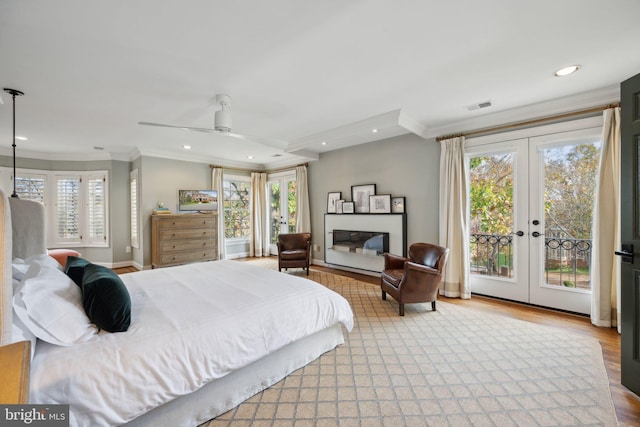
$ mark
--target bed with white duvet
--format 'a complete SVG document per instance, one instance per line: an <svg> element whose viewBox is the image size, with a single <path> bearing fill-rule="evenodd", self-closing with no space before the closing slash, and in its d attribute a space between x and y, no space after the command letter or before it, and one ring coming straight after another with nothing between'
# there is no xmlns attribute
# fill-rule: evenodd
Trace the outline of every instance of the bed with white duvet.
<svg viewBox="0 0 640 427"><path fill-rule="evenodd" d="M304 278L265 269L238 261L214 261L120 275L131 297L131 324L126 332L113 333L102 331L79 314L77 285L43 255L32 256L25 261L14 260L12 267L5 251L3 255L3 343L31 338L35 348L32 359L29 404L69 404L71 426L152 425L197 425L226 411L344 342L343 329L350 331L353 325L353 314L347 301L337 293ZM9 301L20 314L11 318L11 333L6 333L8 289L12 294ZM48 316L24 314L46 302ZM30 337L31 329L46 339ZM7 209L7 199L3 196L2 208ZM4 231L9 219L4 211ZM10 287L5 285L11 275ZM71 302L72 309L62 301Z"/></svg>

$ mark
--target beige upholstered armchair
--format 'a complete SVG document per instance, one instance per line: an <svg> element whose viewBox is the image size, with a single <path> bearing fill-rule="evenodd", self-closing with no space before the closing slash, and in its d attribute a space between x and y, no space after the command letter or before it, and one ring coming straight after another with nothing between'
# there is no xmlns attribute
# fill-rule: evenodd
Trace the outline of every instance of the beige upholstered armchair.
<svg viewBox="0 0 640 427"><path fill-rule="evenodd" d="M450 249L427 243L415 243L410 246L408 258L385 253L385 264L381 276L382 299L386 301L386 294L391 295L399 304L399 315L404 317L404 303L410 303L431 302L433 311L436 311L436 303L439 286Z"/></svg>
<svg viewBox="0 0 640 427"><path fill-rule="evenodd" d="M311 233L290 233L288 234L279 234L277 246L278 250L278 266L279 272L283 268L306 268L306 274L309 275L309 269L311 249Z"/></svg>

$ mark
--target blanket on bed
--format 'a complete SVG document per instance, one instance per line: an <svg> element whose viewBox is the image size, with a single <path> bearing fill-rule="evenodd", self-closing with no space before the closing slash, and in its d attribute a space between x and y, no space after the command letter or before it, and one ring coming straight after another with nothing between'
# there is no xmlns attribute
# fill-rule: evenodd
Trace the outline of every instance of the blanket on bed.
<svg viewBox="0 0 640 427"><path fill-rule="evenodd" d="M66 347L39 342L32 364L30 399L32 403L53 403L70 404L71 426L101 426L122 424L179 396L193 392L205 384L243 367L294 341L340 322L350 331L353 326L353 314L348 302L340 295L309 280L234 261L217 261L131 273L121 276L129 291L132 302L132 319L129 331L122 333L100 333L98 340Z"/></svg>

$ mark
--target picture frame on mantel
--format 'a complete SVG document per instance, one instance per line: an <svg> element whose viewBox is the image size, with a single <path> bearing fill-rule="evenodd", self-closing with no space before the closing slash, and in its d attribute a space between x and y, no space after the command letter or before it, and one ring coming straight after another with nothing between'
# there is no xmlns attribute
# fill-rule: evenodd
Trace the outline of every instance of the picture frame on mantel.
<svg viewBox="0 0 640 427"><path fill-rule="evenodd" d="M391 194L386 194L384 195L370 195L370 213L375 214L386 214L391 213Z"/></svg>
<svg viewBox="0 0 640 427"><path fill-rule="evenodd" d="M405 213L405 206L406 204L405 197L392 197L391 200L391 213Z"/></svg>
<svg viewBox="0 0 640 427"><path fill-rule="evenodd" d="M336 201L336 213L338 214L342 214L343 212L343 206L344 200L342 199Z"/></svg>
<svg viewBox="0 0 640 427"><path fill-rule="evenodd" d="M336 207L336 202L341 199L341 192L330 192L328 193L327 206L327 213L335 213L337 212Z"/></svg>
<svg viewBox="0 0 640 427"><path fill-rule="evenodd" d="M369 197L376 194L376 184L367 184L365 185L356 185L351 187L352 199L354 205L355 213L370 213Z"/></svg>
<svg viewBox="0 0 640 427"><path fill-rule="evenodd" d="M346 201L342 203L342 210L343 214L353 214L354 212L354 202L346 202Z"/></svg>

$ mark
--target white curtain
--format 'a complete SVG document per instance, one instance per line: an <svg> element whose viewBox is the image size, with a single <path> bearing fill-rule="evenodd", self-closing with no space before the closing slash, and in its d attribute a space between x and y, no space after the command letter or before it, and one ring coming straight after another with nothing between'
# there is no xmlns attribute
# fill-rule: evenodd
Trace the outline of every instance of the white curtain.
<svg viewBox="0 0 640 427"><path fill-rule="evenodd" d="M217 237L218 259L225 259L225 243L224 236L225 232L224 221L224 203L223 180L223 169L215 166L212 170L212 182L211 189L217 191L218 197L218 216Z"/></svg>
<svg viewBox="0 0 640 427"><path fill-rule="evenodd" d="M620 259L613 253L620 248L620 152L621 148L620 127L620 107L604 110L603 115L603 129L601 155L593 218L592 241L592 255L591 286L592 290L591 313L591 321L594 325L604 327L618 326L620 331Z"/></svg>
<svg viewBox="0 0 640 427"><path fill-rule="evenodd" d="M449 256L439 294L449 297L458 297L464 299L469 299L471 295L469 284L469 258L467 228L468 209L466 164L464 156L464 137L455 137L441 141L440 178L439 215L439 244L450 249Z"/></svg>
<svg viewBox="0 0 640 427"><path fill-rule="evenodd" d="M296 198L297 202L296 221L296 232L311 232L310 208L309 199L307 173L307 166L302 165L296 167Z"/></svg>
<svg viewBox="0 0 640 427"><path fill-rule="evenodd" d="M261 172L251 172L251 233L249 255L257 257L268 256L270 251L268 222L267 213L267 173Z"/></svg>

